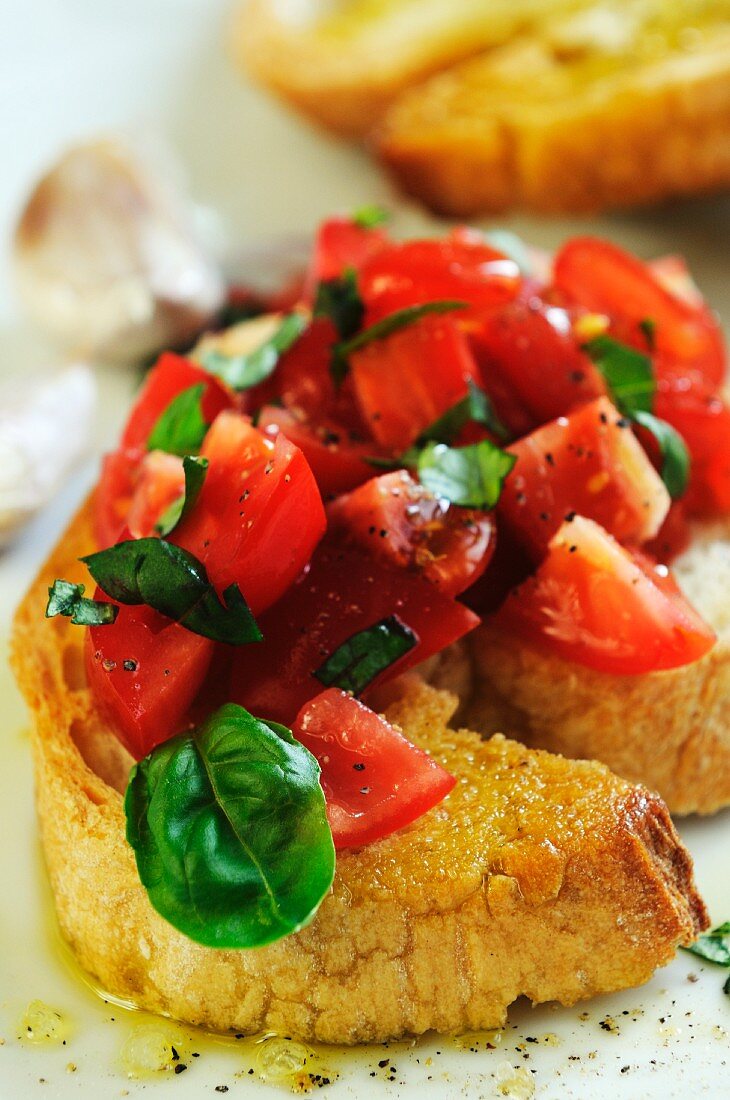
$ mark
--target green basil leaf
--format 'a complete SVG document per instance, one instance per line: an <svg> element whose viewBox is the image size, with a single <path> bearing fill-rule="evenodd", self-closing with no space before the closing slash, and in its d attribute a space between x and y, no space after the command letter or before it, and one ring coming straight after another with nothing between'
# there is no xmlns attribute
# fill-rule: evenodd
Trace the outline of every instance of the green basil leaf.
<svg viewBox="0 0 730 1100"><path fill-rule="evenodd" d="M199 452L208 427L203 415L202 406L202 398L205 386L200 382L179 393L161 414L148 438L147 450L160 450L180 456Z"/></svg>
<svg viewBox="0 0 730 1100"><path fill-rule="evenodd" d="M166 509L155 526L155 530L163 537L169 535L175 528L184 516L188 514L195 505L205 480L209 464L208 458L186 455L183 460L183 465L185 480L185 486L183 494Z"/></svg>
<svg viewBox="0 0 730 1100"><path fill-rule="evenodd" d="M724 923L707 933L700 936L695 943L685 948L685 950L709 962L726 967L730 967L730 921Z"/></svg>
<svg viewBox="0 0 730 1100"><path fill-rule="evenodd" d="M422 445L431 441L452 444L466 425L470 423L482 424L503 441L510 439L507 430L498 418L487 394L470 379L467 381L468 391L467 395L456 403L426 429L418 438L417 444Z"/></svg>
<svg viewBox="0 0 730 1100"><path fill-rule="evenodd" d="M600 335L585 343L584 349L603 375L616 404L625 415L632 416L639 411L651 413L655 391L655 383L652 365L649 357L629 346L621 343L606 335Z"/></svg>
<svg viewBox="0 0 730 1100"><path fill-rule="evenodd" d="M69 617L72 623L78 625L108 625L115 622L119 609L117 605L84 597L85 586L58 579L48 589L49 597L45 614L48 619L59 615Z"/></svg>
<svg viewBox="0 0 730 1100"><path fill-rule="evenodd" d="M314 317L328 317L334 324L341 339L346 339L354 335L362 325L365 309L358 290L356 272L352 269L347 269L341 277L325 280L318 285L314 307Z"/></svg>
<svg viewBox="0 0 730 1100"><path fill-rule="evenodd" d="M358 695L383 671L418 644L418 636L396 616L392 615L353 635L338 647L313 674L325 686L335 686Z"/></svg>
<svg viewBox="0 0 730 1100"><path fill-rule="evenodd" d="M688 484L691 465L691 460L688 449L681 435L669 424L650 413L639 410L633 414L632 419L651 433L658 445L662 456L661 477L672 499L677 500L685 493Z"/></svg>
<svg viewBox="0 0 730 1100"><path fill-rule="evenodd" d="M369 344L383 339L413 324L426 315L441 314L466 308L469 303L453 300L442 300L407 307L394 312L347 340L339 343L334 347L331 371L336 382L342 382L349 369L349 356Z"/></svg>
<svg viewBox="0 0 730 1100"><path fill-rule="evenodd" d="M653 318L645 317L639 323L639 328L646 340L648 350L653 353L656 349L656 331L657 323Z"/></svg>
<svg viewBox="0 0 730 1100"><path fill-rule="evenodd" d="M723 986L723 991L726 995L730 996L730 975L725 982Z"/></svg>
<svg viewBox="0 0 730 1100"><path fill-rule="evenodd" d="M390 213L385 209L375 204L366 204L361 207L352 214L351 220L360 227L366 229L374 229L390 221Z"/></svg>
<svg viewBox="0 0 730 1100"><path fill-rule="evenodd" d="M456 449L440 443L427 443L419 456L417 469L420 482L435 495L446 499L456 505L488 510L494 507L499 499L504 481L516 462L516 457L502 450L486 439L476 444Z"/></svg>
<svg viewBox="0 0 730 1100"><path fill-rule="evenodd" d="M273 334L257 348L244 355L228 356L218 351L210 350L200 355L200 362L203 367L221 379L232 389L239 392L244 391L268 379L276 368L282 355L292 346L307 326L307 317L301 312L292 312L286 316Z"/></svg>
<svg viewBox="0 0 730 1100"><path fill-rule="evenodd" d="M125 797L128 841L134 850L140 878L156 911L186 936L209 947L234 949L260 947L297 931L310 922L334 880L335 856L316 759L282 726L261 721L236 704L227 704L214 713L200 728L163 743L133 768Z"/></svg>
<svg viewBox="0 0 730 1100"><path fill-rule="evenodd" d="M133 605L145 604L176 621L190 631L213 640L238 645L262 640L262 635L238 586L233 584L224 591L222 603L210 582L203 564L191 554L174 544L158 538L142 538L123 542L82 558L97 584L112 598L121 603Z"/></svg>

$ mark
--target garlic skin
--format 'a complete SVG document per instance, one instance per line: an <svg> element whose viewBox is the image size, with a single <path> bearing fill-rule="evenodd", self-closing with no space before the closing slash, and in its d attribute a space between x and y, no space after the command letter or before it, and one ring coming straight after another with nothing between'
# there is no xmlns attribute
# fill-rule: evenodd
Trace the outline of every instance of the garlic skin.
<svg viewBox="0 0 730 1100"><path fill-rule="evenodd" d="M30 378L23 384L16 380L7 383L0 392L0 546L7 544L19 528L50 500L72 470L88 452L97 393L96 383L92 371L85 365L74 365L59 374Z"/></svg>
<svg viewBox="0 0 730 1100"><path fill-rule="evenodd" d="M165 347L184 345L198 334L225 300L225 283L217 264L198 240L193 227L193 211L160 164L144 163L128 144L108 137L69 149L35 187L21 215L14 237L13 263L18 295L32 322L74 355L113 361L135 361Z"/></svg>

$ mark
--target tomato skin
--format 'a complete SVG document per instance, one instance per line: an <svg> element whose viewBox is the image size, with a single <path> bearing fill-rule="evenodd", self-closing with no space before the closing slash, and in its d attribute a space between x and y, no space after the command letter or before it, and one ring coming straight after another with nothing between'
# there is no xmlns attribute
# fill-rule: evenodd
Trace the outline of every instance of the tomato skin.
<svg viewBox="0 0 730 1100"><path fill-rule="evenodd" d="M103 456L99 479L94 494L94 534L98 547L105 548L115 543L126 522L126 518L134 493L140 466L146 452L138 447L122 447Z"/></svg>
<svg viewBox="0 0 730 1100"><path fill-rule="evenodd" d="M164 352L148 374L129 415L121 440L121 447L145 449L151 432L161 415L176 396L192 386L203 383L205 387L202 397L202 410L206 423L210 424L221 411L234 406L234 396L211 374L187 359L170 352Z"/></svg>
<svg viewBox="0 0 730 1100"><path fill-rule="evenodd" d="M672 580L661 573L665 567L657 567L642 555L632 555L592 520L580 516L562 526L549 545L548 555L533 576L511 593L492 621L499 627L575 663L609 674L633 675L685 666L704 656L715 642L715 635L686 600Z"/></svg>
<svg viewBox="0 0 730 1100"><path fill-rule="evenodd" d="M183 460L177 456L156 450L147 453L138 468L134 492L126 518L126 524L132 537L139 538L151 536L156 533L155 526L165 511L184 493L185 483Z"/></svg>
<svg viewBox="0 0 730 1100"><path fill-rule="evenodd" d="M336 216L326 220L320 225L315 242L311 264L305 281L305 299L313 300L318 282L340 276L348 267L357 270L371 257L375 255L387 245L389 240L387 233L382 227L367 228L359 225L351 218Z"/></svg>
<svg viewBox="0 0 730 1100"><path fill-rule="evenodd" d="M669 494L628 424L607 398L603 397L539 428L508 448L518 461L507 479L497 509L499 518L538 562L544 554L549 541L569 514L576 512L598 522L620 541L640 543L656 534L670 506Z"/></svg>
<svg viewBox="0 0 730 1100"><path fill-rule="evenodd" d="M366 306L366 323L371 324L400 309L439 300L457 300L466 302L475 309L489 309L507 302L516 296L521 286L521 275L517 264L502 253L485 243L479 233L461 227L442 240L429 239L394 242L376 252L361 265L359 279L360 294Z"/></svg>
<svg viewBox="0 0 730 1100"><path fill-rule="evenodd" d="M591 237L577 237L567 242L556 255L554 266L554 282L557 289L571 302L592 311L610 315L614 334L646 350L646 341L640 329L641 322L648 318L655 323L654 336L658 374L685 374L696 371L708 385L716 387L722 384L725 372L725 355L721 331L710 311L669 292L647 265L614 244Z"/></svg>
<svg viewBox="0 0 730 1100"><path fill-rule="evenodd" d="M400 570L390 569L353 547L341 545L329 535L317 548L308 571L290 588L285 597L258 620L265 640L235 655L230 698L261 717L290 724L301 707L322 688L313 674L334 650L356 633L395 613L418 636L419 643L380 676L376 682L391 678L431 656L478 625L479 619L462 605L442 595L429 582Z"/></svg>
<svg viewBox="0 0 730 1100"><path fill-rule="evenodd" d="M364 420L375 439L385 448L399 452L405 450L423 430L468 393L468 380L479 382L478 370L465 337L451 318L428 316L382 340L369 344L352 355L350 361L355 392Z"/></svg>
<svg viewBox="0 0 730 1100"><path fill-rule="evenodd" d="M705 387L689 386L668 387L660 384L656 397L655 408L656 415L674 426L686 441L692 460L689 487L684 499L688 511L691 515L708 516L727 514L730 510L730 410L723 400Z"/></svg>
<svg viewBox="0 0 730 1100"><path fill-rule="evenodd" d="M185 724L185 716L205 678L216 644L188 630L148 607L122 605L114 624L90 627L87 633L85 655L88 682L101 711L121 741L136 760L140 760L155 747L180 731ZM97 587L94 598L110 602L107 596Z"/></svg>
<svg viewBox="0 0 730 1100"><path fill-rule="evenodd" d="M208 471L196 505L169 538L201 560L219 594L232 583L238 584L255 616L277 601L302 571L323 533L326 521L319 491L303 453L279 433L274 442L252 426L247 418L231 411L220 414L206 435L201 452L209 461Z"/></svg>
<svg viewBox="0 0 730 1100"><path fill-rule="evenodd" d="M327 802L327 813L336 849L357 847L383 838L411 823L443 800L455 785L456 779L425 752L408 741L399 730L352 696L334 688L322 693L305 705L296 718L292 732L316 757L322 769L320 780Z"/></svg>
<svg viewBox="0 0 730 1100"><path fill-rule="evenodd" d="M496 535L494 518L490 513L453 506L435 497L403 469L372 478L352 492L334 501L327 509L328 529L352 541L377 559L421 575L446 595L455 596L475 582L485 569L494 550Z"/></svg>
<svg viewBox="0 0 730 1100"><path fill-rule="evenodd" d="M661 527L654 538L645 544L641 549L657 563L668 564L690 546L691 538L691 531L687 513L686 501L681 499L673 502Z"/></svg>

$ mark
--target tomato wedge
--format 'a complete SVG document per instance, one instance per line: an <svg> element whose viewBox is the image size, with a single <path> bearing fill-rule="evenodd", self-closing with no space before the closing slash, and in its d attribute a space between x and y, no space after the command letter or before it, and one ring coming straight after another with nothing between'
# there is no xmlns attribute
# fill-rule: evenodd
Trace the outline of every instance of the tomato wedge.
<svg viewBox="0 0 730 1100"><path fill-rule="evenodd" d="M220 593L233 582L238 584L255 616L277 601L303 570L325 529L325 517L320 494L311 471L301 451L280 434L273 441L253 427L249 419L235 412L221 412L205 437L201 453L210 460L206 478L194 508L169 537L205 563L210 579Z"/></svg>
<svg viewBox="0 0 730 1100"><path fill-rule="evenodd" d="M129 752L138 760L183 728L186 714L205 678L216 644L188 630L146 606L121 606L114 624L90 627L86 639L86 658L87 678L101 711ZM110 602L102 590L96 589L95 598Z"/></svg>
<svg viewBox="0 0 730 1100"><path fill-rule="evenodd" d="M506 481L498 506L498 516L537 561L542 557L549 541L569 514L576 512L598 522L621 542L641 543L657 534L670 506L669 494L629 425L607 398L603 397L545 425L508 448L518 459Z"/></svg>
<svg viewBox="0 0 730 1100"><path fill-rule="evenodd" d="M664 566L656 566L645 557L628 552L594 521L577 515L573 521L562 526L550 543L547 556L534 575L512 593L493 619L499 626L578 664L606 673L632 675L680 667L704 657L716 640L713 632L683 596Z"/></svg>
<svg viewBox="0 0 730 1100"><path fill-rule="evenodd" d="M97 545L103 548L114 545L126 523L126 519L136 487L139 469L146 452L139 447L124 447L105 455L102 459L99 481L94 492L94 532Z"/></svg>
<svg viewBox="0 0 730 1100"><path fill-rule="evenodd" d="M428 754L415 746L395 727L355 698L337 689L330 689L317 696L300 711L294 724L293 734L315 755L322 769L320 780L326 799L328 817L336 849L360 846L383 838L411 823L443 800L457 780Z"/></svg>
<svg viewBox="0 0 730 1100"><path fill-rule="evenodd" d="M394 614L417 635L418 644L377 678L376 683L406 670L452 643L479 624L478 617L420 577L388 567L352 546L342 545L330 535L318 546L307 573L294 584L283 599L258 620L265 641L235 654L230 698L261 717L290 724L303 705L321 690L321 684L313 675L330 654L356 633Z"/></svg>
<svg viewBox="0 0 730 1100"><path fill-rule="evenodd" d="M447 595L456 596L476 581L486 567L493 553L496 535L494 518L490 513L457 507L439 499L422 486L404 469L375 478L329 505L327 511L329 530L340 533L380 560L421 575Z"/></svg>
<svg viewBox="0 0 730 1100"><path fill-rule="evenodd" d="M146 454L138 469L134 493L126 518L126 524L133 538L147 537L155 534L155 526L165 511L185 492L185 478L182 458L157 450Z"/></svg>
<svg viewBox="0 0 730 1100"><path fill-rule="evenodd" d="M211 424L221 410L234 407L234 398L218 379L189 360L170 352L164 352L149 372L129 415L121 440L122 448L145 448L151 432L159 418L175 397L188 388L201 383L205 386L202 396L202 410L206 423Z"/></svg>

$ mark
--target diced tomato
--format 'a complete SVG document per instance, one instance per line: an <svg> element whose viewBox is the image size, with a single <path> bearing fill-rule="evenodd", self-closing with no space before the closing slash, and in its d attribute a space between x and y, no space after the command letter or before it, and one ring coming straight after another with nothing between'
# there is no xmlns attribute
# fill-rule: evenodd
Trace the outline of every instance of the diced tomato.
<svg viewBox="0 0 730 1100"><path fill-rule="evenodd" d="M153 451L146 454L138 470L134 493L126 518L126 524L133 538L147 537L155 534L155 526L165 511L185 492L185 478L182 458L160 451Z"/></svg>
<svg viewBox="0 0 730 1100"><path fill-rule="evenodd" d="M479 381L477 368L465 337L452 318L428 316L382 340L370 343L352 355L350 361L356 395L364 418L375 439L385 447L397 451L405 450L423 430L468 393L467 380Z"/></svg>
<svg viewBox="0 0 730 1100"><path fill-rule="evenodd" d="M202 412L207 423L212 423L218 413L234 406L234 398L218 379L189 360L170 352L164 352L150 371L131 410L122 436L121 445L127 448L145 448L151 432L159 418L175 397L188 388L201 383L205 386L202 398Z"/></svg>
<svg viewBox="0 0 730 1100"><path fill-rule="evenodd" d="M403 469L374 478L330 504L327 510L329 530L339 533L385 563L420 574L447 595L456 596L477 580L486 567L494 549L496 532L493 516L486 512L457 507L439 499L418 483Z"/></svg>
<svg viewBox="0 0 730 1100"><path fill-rule="evenodd" d="M388 236L382 227L367 228L359 225L353 219L339 216L328 219L321 224L316 237L311 265L305 282L305 298L312 300L319 282L340 276L346 268L359 269L369 257L378 253L388 242Z"/></svg>
<svg viewBox="0 0 730 1100"><path fill-rule="evenodd" d="M603 397L545 425L508 448L517 458L517 463L506 480L498 506L498 515L524 547L539 561L549 541L569 514L578 513L600 523L621 542L641 543L656 534L670 506L669 494L628 424L607 398Z"/></svg>
<svg viewBox="0 0 730 1100"><path fill-rule="evenodd" d="M682 499L673 502L661 527L654 538L643 546L642 550L657 562L668 564L689 546L691 539L691 531L687 516L686 501Z"/></svg>
<svg viewBox="0 0 730 1100"><path fill-rule="evenodd" d="M690 514L702 516L727 514L730 510L730 409L721 398L705 388L679 385L671 387L661 384L656 395L655 408L656 415L674 426L684 439L691 454L692 462L689 488L684 499Z"/></svg>
<svg viewBox="0 0 730 1100"><path fill-rule="evenodd" d="M359 281L361 296L366 306L366 323L371 324L400 309L439 300L460 300L479 310L493 308L513 299L521 287L521 277L518 264L486 243L478 232L462 228L455 230L443 240L429 239L394 242L379 250L361 265Z"/></svg>
<svg viewBox="0 0 730 1100"><path fill-rule="evenodd" d="M323 498L327 500L356 487L372 477L373 467L365 459L379 454L381 449L374 443L353 442L347 431L332 423L320 423L315 427L299 419L287 409L266 405L259 413L257 428L273 439L280 431L302 451L312 471Z"/></svg>
<svg viewBox="0 0 730 1100"><path fill-rule="evenodd" d="M87 677L101 711L130 753L138 760L183 728L186 714L204 680L216 644L188 630L146 606L120 606L116 623L90 627L86 639ZM98 588L94 597L108 602L108 597Z"/></svg>
<svg viewBox="0 0 730 1100"><path fill-rule="evenodd" d="M502 391L509 393L526 418L516 424L518 432L525 423L532 428L569 412L577 406L606 393L606 386L599 371L578 346L572 332L571 319L567 312L534 299L527 301L521 299L486 314L470 333L471 342L487 392L495 391L495 404L499 407ZM515 422L508 408L506 420Z"/></svg>
<svg viewBox="0 0 730 1100"><path fill-rule="evenodd" d="M321 783L327 803L327 813L336 849L357 847L383 838L411 823L443 800L457 782L434 758L408 741L401 731L353 697L337 689L330 689L317 696L300 711L294 724L293 733L315 756L321 765Z"/></svg>
<svg viewBox="0 0 730 1100"><path fill-rule="evenodd" d="M233 582L238 584L255 616L277 601L302 571L324 531L325 517L319 491L303 453L280 434L273 441L257 430L245 416L228 411L219 415L205 437L201 453L209 459L209 468L196 505L175 530L170 538L205 563L211 581L220 593Z"/></svg>
<svg viewBox="0 0 730 1100"><path fill-rule="evenodd" d="M459 603L445 596L423 578L384 566L354 547L342 546L328 536L315 552L309 571L258 621L265 640L235 655L230 698L259 716L290 724L301 707L322 688L313 674L331 654L353 635L394 614L418 637L418 644L381 675L380 681L406 670L449 645L479 624L478 618Z"/></svg>
<svg viewBox="0 0 730 1100"><path fill-rule="evenodd" d="M146 452L139 448L122 447L116 451L106 454L102 460L99 480L94 493L94 532L97 544L102 549L114 544L126 522L126 518L134 493L140 466Z"/></svg>
<svg viewBox="0 0 730 1100"><path fill-rule="evenodd" d="M641 321L653 321L658 374L683 374L696 371L709 386L721 386L725 373L725 355L722 335L718 324L708 309L669 292L647 265L610 242L588 237L577 237L567 242L555 257L554 285L570 302L609 316L612 330L618 337L645 348L647 343L641 331Z"/></svg>
<svg viewBox="0 0 730 1100"><path fill-rule="evenodd" d="M714 645L715 635L669 579L665 566L655 566L643 556L633 556L594 521L580 516L562 526L550 543L548 554L535 575L510 595L494 619L499 626L574 662L605 673L632 675L683 666L701 658Z"/></svg>

